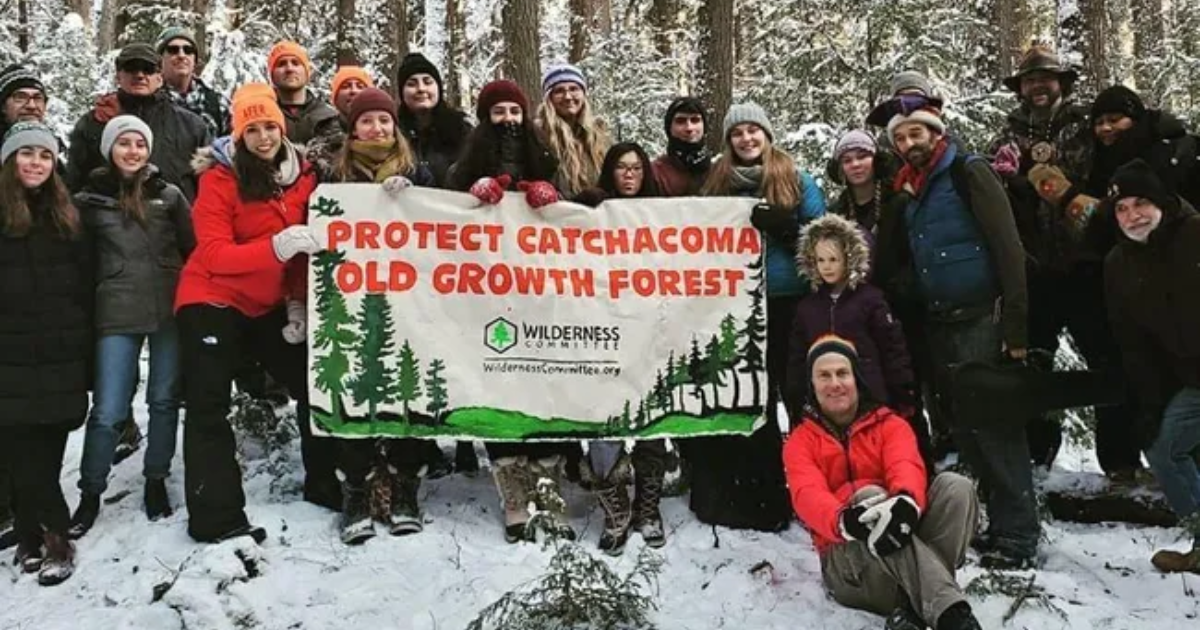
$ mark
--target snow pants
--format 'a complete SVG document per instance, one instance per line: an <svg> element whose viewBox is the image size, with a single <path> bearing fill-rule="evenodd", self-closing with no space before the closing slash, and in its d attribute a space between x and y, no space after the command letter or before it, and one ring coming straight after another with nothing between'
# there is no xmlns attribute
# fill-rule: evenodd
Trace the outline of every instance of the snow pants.
<svg viewBox="0 0 1200 630"><path fill-rule="evenodd" d="M968 547L978 521L979 507L971 479L949 472L936 475L929 489L927 504L911 544L883 558L873 556L864 542L854 541L834 546L821 559L823 580L831 596L842 605L886 615L907 601L930 627L936 627L938 619L947 608L965 599L954 573L964 563ZM886 492L878 486L866 486L854 494L853 503Z"/></svg>
<svg viewBox="0 0 1200 630"><path fill-rule="evenodd" d="M11 426L0 431L0 449L10 464L9 469L12 488L12 507L14 514L14 527L19 543L40 545L43 531L66 535L70 522L69 508L62 491L60 480L65 448L71 427L57 425L37 426Z"/></svg>
<svg viewBox="0 0 1200 630"><path fill-rule="evenodd" d="M301 438L301 451L306 473L304 489L306 499L327 498L326 503L340 502L340 488L334 473L336 456L334 439L314 437L311 432L307 382L306 346L288 344L280 332L287 322L284 309L280 308L260 317L250 318L235 309L210 305L190 305L178 310L177 321L179 327L186 408L184 431L184 456L186 499L189 517L189 533L196 541L207 542L248 524L240 468L236 459L235 437L229 422L232 383L247 353L259 362L273 378L285 386L296 399L296 416Z"/></svg>

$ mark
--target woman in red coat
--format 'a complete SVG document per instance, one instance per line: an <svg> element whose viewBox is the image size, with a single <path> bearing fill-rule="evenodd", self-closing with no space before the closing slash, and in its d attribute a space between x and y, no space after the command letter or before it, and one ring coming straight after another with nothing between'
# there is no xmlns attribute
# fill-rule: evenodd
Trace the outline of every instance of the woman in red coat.
<svg viewBox="0 0 1200 630"><path fill-rule="evenodd" d="M196 167L201 172L193 216L197 245L182 272L176 299L187 408L184 436L185 485L191 537L204 543L248 534L261 542L266 532L248 523L233 433L227 419L234 373L247 355L255 359L297 399L296 412L306 473L305 500L336 510L341 508L340 487L335 477L332 441L311 436L307 390L305 290L305 256L321 248L306 223L307 201L317 183L316 176L284 136L285 121L269 86L252 83L239 89L233 98L233 135L197 156Z"/></svg>

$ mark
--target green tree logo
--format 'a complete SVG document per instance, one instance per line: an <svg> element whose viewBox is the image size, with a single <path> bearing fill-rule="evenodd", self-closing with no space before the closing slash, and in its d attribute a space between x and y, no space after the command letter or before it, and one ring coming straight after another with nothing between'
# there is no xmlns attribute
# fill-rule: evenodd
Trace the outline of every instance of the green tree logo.
<svg viewBox="0 0 1200 630"><path fill-rule="evenodd" d="M510 349L517 344L519 335L517 326L505 318L497 318L485 326L484 333L484 345L497 353L503 353Z"/></svg>

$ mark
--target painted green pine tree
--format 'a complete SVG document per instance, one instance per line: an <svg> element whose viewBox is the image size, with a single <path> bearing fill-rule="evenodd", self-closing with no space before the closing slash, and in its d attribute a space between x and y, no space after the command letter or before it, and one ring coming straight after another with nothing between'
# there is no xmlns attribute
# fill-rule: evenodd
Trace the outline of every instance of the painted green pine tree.
<svg viewBox="0 0 1200 630"><path fill-rule="evenodd" d="M684 356L677 356L672 352L669 367L668 382L672 391L678 390L678 404L677 409L682 412L686 410L685 403L685 399L684 386L690 382L690 378L687 361Z"/></svg>
<svg viewBox="0 0 1200 630"><path fill-rule="evenodd" d="M344 215L345 211L341 208L340 203L336 200L322 196L318 196L314 203L310 204L310 209L318 216L330 218Z"/></svg>
<svg viewBox="0 0 1200 630"><path fill-rule="evenodd" d="M703 355L701 353L697 338L693 335L692 340L691 349L687 360L686 367L690 382L692 386L690 393L693 397L699 399L701 404L701 411L699 415L703 415L707 412L709 408L706 394L704 390L705 381L704 376L705 372Z"/></svg>
<svg viewBox="0 0 1200 630"><path fill-rule="evenodd" d="M739 373L751 375L753 394L752 405L756 407L762 404L760 374L765 368L764 348L766 327L763 305L763 288L761 284L748 292L752 300L751 311L738 335L745 340L739 352L742 363ZM750 276L752 280L762 280L762 259L756 259L748 268L754 271Z"/></svg>
<svg viewBox="0 0 1200 630"><path fill-rule="evenodd" d="M674 411L674 398L671 392L671 388L662 369L659 369L656 374L655 384L652 391L651 399L652 408L659 409L665 412L669 412ZM673 362L673 353L671 357L671 362Z"/></svg>
<svg viewBox="0 0 1200 630"><path fill-rule="evenodd" d="M712 386L712 408L720 408L719 388L724 386L724 381L722 377L724 366L721 355L720 342L717 335L712 335L705 347L701 368L702 380Z"/></svg>
<svg viewBox="0 0 1200 630"><path fill-rule="evenodd" d="M648 413L646 400L643 399L639 401L635 418L635 426L640 429L648 424Z"/></svg>
<svg viewBox="0 0 1200 630"><path fill-rule="evenodd" d="M426 410L433 418L435 424L441 424L441 413L447 409L449 404L448 393L446 387L447 383L443 374L446 364L440 359L435 359L430 362L425 376L426 392L429 399Z"/></svg>
<svg viewBox="0 0 1200 630"><path fill-rule="evenodd" d="M735 369L739 360L737 349L738 335L736 321L732 314L727 314L720 323L720 336L719 353L722 369L728 371L733 387L733 396L731 407L736 408L740 403L740 380Z"/></svg>
<svg viewBox="0 0 1200 630"><path fill-rule="evenodd" d="M345 252L324 250L317 253L312 259L317 271L316 304L318 315L318 325L314 333L314 362L316 387L330 396L332 408L330 413L335 419L343 420L346 414L343 397L346 392L345 378L350 372L350 361L346 350L357 341L357 335L352 327L353 321L344 295L336 285L334 278L337 267L345 261Z"/></svg>
<svg viewBox="0 0 1200 630"><path fill-rule="evenodd" d="M384 362L395 350L393 342L394 329L392 317L386 297L381 294L369 294L363 298L356 321L359 328L359 342L356 348L359 370L350 383L350 390L356 404L368 405L369 421L376 421L379 405L395 402L394 371Z"/></svg>
<svg viewBox="0 0 1200 630"><path fill-rule="evenodd" d="M622 412L620 422L622 427L628 430L632 430L632 422L630 401L626 400Z"/></svg>
<svg viewBox="0 0 1200 630"><path fill-rule="evenodd" d="M397 400L402 403L404 415L407 421L410 413L410 403L417 400L421 395L421 378L419 362L407 339L401 347L394 395Z"/></svg>

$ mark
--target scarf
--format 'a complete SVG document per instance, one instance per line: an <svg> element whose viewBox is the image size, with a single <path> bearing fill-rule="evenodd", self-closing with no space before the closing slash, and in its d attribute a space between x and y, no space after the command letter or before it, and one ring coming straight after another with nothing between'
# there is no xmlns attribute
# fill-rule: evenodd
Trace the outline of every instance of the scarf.
<svg viewBox="0 0 1200 630"><path fill-rule="evenodd" d="M397 139L393 137L386 140L378 140L370 141L353 139L349 140L349 148L354 166L377 183L381 183L392 176L402 174L399 154L396 150L397 146Z"/></svg>
<svg viewBox="0 0 1200 630"><path fill-rule="evenodd" d="M283 156L278 165L278 172L276 175L276 181L282 190L288 188L298 180L301 170L300 158L294 145L285 138L280 150Z"/></svg>
<svg viewBox="0 0 1200 630"><path fill-rule="evenodd" d="M753 166L734 166L731 173L731 189L735 191L756 191L761 188L763 176L763 167L761 164Z"/></svg>
<svg viewBox="0 0 1200 630"><path fill-rule="evenodd" d="M680 162L686 170L693 174L701 174L706 172L711 164L711 154L703 143L692 143L679 140L674 137L669 137L667 148L668 154Z"/></svg>
<svg viewBox="0 0 1200 630"><path fill-rule="evenodd" d="M918 170L906 162L897 175L894 186L896 191L907 192L915 198L919 195L927 179L944 155L949 145L946 138L942 137L938 142L928 163L923 169Z"/></svg>

